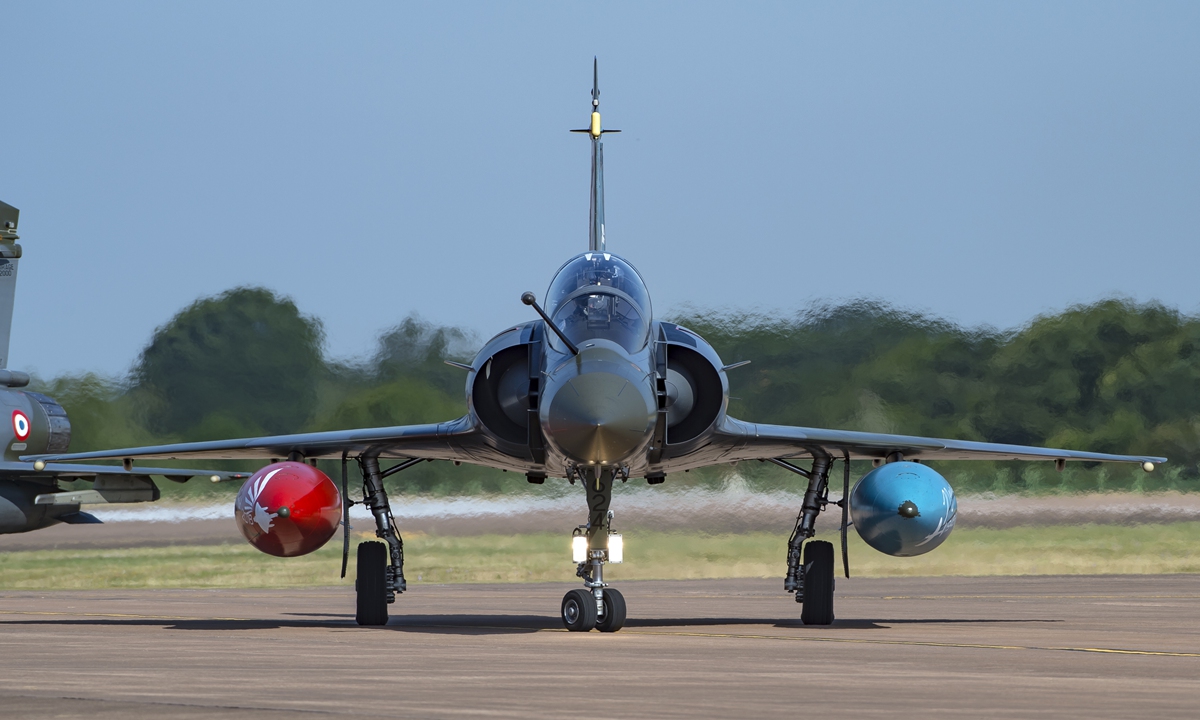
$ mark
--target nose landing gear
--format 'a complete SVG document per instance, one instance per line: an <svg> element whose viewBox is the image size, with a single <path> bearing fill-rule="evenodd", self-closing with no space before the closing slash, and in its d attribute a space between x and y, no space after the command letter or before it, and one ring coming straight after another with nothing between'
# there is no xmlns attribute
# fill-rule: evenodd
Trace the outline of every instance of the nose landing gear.
<svg viewBox="0 0 1200 720"><path fill-rule="evenodd" d="M576 529L573 538L574 560L578 563L577 574L583 581L586 589L573 589L564 596L561 607L561 616L567 630L574 632L588 632L594 628L604 632L616 632L624 626L627 616L626 605L623 595L603 580L603 568L606 563L619 563L623 561L623 544L621 536L610 532L613 514L609 511L613 481L618 477L624 477L619 470L597 468L590 472L578 471L586 490L589 509L589 523Z"/></svg>

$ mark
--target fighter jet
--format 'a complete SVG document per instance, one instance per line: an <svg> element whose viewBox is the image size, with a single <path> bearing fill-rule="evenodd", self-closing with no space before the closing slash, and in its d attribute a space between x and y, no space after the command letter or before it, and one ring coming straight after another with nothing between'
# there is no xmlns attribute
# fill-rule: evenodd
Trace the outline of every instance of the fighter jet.
<svg viewBox="0 0 1200 720"><path fill-rule="evenodd" d="M47 395L23 389L31 382L27 373L7 369L8 354L18 266L23 251L17 234L20 210L0 201L0 418L10 420L9 434L0 463L0 534L25 532L58 523L100 523L96 516L80 510L82 504L131 503L157 500L161 493L150 476L155 475L182 482L194 476L210 477L216 481L248 477L246 473L143 467L134 468L131 461L120 466L71 464L21 461L18 456L31 452L58 453L68 450L71 437L71 426L67 413L59 403ZM89 490L62 490L58 480L85 480L93 482Z"/></svg>
<svg viewBox="0 0 1200 720"><path fill-rule="evenodd" d="M348 554L348 463L354 460L379 541L362 542L357 548L357 623L385 625L390 605L406 588L403 545L382 480L426 461L450 461L520 472L533 484L560 477L581 487L588 512L571 539L572 558L583 587L567 591L559 609L569 631L619 631L627 617L624 596L605 581L605 566L623 561L623 539L611 530L613 485L637 478L658 486L671 474L712 465L752 461L770 462L799 476L806 487L786 550L785 588L800 604L803 623L823 625L834 621L834 551L832 543L813 540L816 518L831 505L840 508L843 569L849 576L845 535L851 526L875 549L896 556L918 555L939 546L954 528L957 506L951 486L926 460L1037 460L1054 462L1060 469L1066 461L1138 463L1147 471L1166 459L843 430L758 424L728 416L729 372L743 363L725 364L711 345L692 329L654 318L648 287L632 264L606 246L602 137L614 131L602 128L597 69L595 63L589 123L577 132L589 137L591 148L591 196L588 250L567 260L553 277L541 305L532 291L519 296L539 318L506 329L487 342L469 365L464 363L468 414L449 422L154 446L75 454L50 453L30 458L44 461L147 458L276 459L245 482L233 513L246 538L262 551L281 556L299 555L322 546L343 525L343 576ZM305 461L341 457L341 489ZM872 460L875 466L850 489L851 460ZM836 462L841 464L842 496L830 499L830 476Z"/></svg>

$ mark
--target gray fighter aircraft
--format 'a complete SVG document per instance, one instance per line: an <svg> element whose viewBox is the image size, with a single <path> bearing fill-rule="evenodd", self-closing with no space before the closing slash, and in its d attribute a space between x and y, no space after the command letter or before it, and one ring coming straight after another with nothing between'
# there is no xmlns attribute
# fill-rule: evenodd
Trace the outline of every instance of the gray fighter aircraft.
<svg viewBox="0 0 1200 720"><path fill-rule="evenodd" d="M130 461L121 466L68 464L22 461L18 456L31 452L56 453L68 450L71 436L71 425L65 409L50 396L22 389L30 383L30 375L6 369L14 304L18 265L22 250L17 233L20 210L0 201L0 414L10 421L9 434L0 463L0 534L25 532L58 523L99 523L98 518L80 510L81 504L128 503L158 500L160 492L150 476L157 475L181 482L198 475L220 480L248 477L245 473L217 472L198 470L134 467ZM57 480L87 480L93 483L90 490L62 490Z"/></svg>
<svg viewBox="0 0 1200 720"><path fill-rule="evenodd" d="M1062 467L1066 461L1139 463L1147 472L1164 459L899 435L751 423L727 416L728 372L741 363L726 366L704 338L680 325L654 319L648 289L633 265L605 248L602 135L617 131L602 129L596 67L588 128L592 154L589 250L566 261L551 282L542 307L531 291L520 296L541 318L509 328L488 341L469 365L460 365L466 372L467 415L450 422L153 446L68 455L53 453L30 458L45 461L142 458L287 459L264 467L245 484L236 511L248 539L265 551L283 556L308 551L280 549L284 535L302 536L308 527L298 518L300 505L322 479L301 473L314 458L342 458L341 498L346 497L348 460L355 460L363 481L363 503L371 510L380 542L363 542L358 546L357 621L364 625L386 624L389 604L405 589L403 545L382 480L425 461L443 460L520 472L533 484L555 476L583 486L588 521L574 530L573 558L585 588L568 591L561 605L562 620L570 631L618 631L627 619L624 597L604 581L604 565L623 560L623 541L612 531L610 505L614 484L638 477L655 486L672 473L723 463L765 460L803 477L806 488L786 551L785 589L795 594L804 623L827 624L833 621L834 555L832 543L812 540L817 515L832 504L841 508L842 556L846 574L846 531L852 525L872 547L893 555L917 555L939 545L953 528L957 506L951 487L925 460L1044 460ZM343 575L348 551L346 523L350 501L330 500L321 512L341 511L344 531ZM851 460L874 460L875 467L850 490ZM841 461L842 499L829 499L830 469ZM332 536L337 521L314 530L316 547Z"/></svg>

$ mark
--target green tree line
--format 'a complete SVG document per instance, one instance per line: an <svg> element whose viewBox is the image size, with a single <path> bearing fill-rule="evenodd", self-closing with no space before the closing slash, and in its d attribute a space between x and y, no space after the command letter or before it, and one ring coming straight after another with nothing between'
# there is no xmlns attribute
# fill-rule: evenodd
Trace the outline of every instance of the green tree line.
<svg viewBox="0 0 1200 720"><path fill-rule="evenodd" d="M673 318L709 339L727 363L751 359L750 365L731 371L731 414L747 420L1165 456L1172 462L1150 478L1128 468L1072 468L1060 476L1044 465L948 463L944 471L959 489L1000 491L1057 489L1188 488L1200 477L1200 319L1160 305L1112 299L1037 318L1021 329L965 328L941 319L870 302L815 306L791 316L689 312ZM381 336L373 356L351 362L327 357L321 322L299 312L294 303L263 288L239 288L195 302L158 329L126 378L112 379L89 374L39 381L38 389L57 397L71 415L74 451L183 440L198 440L449 420L466 412L463 371L444 364L443 359L468 360L480 344L468 331L425 323L412 315ZM433 463L405 473L405 490L476 492L517 488L524 479L484 469ZM783 483L776 470L742 465L738 474L762 485ZM725 470L675 478L676 482L701 483L718 481Z"/></svg>

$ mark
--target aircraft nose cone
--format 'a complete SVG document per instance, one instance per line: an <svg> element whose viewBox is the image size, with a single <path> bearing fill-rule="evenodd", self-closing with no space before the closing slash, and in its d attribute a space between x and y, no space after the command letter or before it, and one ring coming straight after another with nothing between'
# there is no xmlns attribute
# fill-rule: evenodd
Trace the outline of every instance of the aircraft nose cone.
<svg viewBox="0 0 1200 720"><path fill-rule="evenodd" d="M649 439L655 416L656 409L648 388L643 388L618 374L606 372L589 372L572 378L561 385L551 397L544 429L562 451L578 462L604 464L617 463L627 458Z"/></svg>

